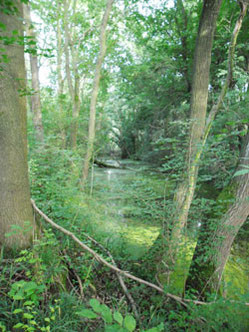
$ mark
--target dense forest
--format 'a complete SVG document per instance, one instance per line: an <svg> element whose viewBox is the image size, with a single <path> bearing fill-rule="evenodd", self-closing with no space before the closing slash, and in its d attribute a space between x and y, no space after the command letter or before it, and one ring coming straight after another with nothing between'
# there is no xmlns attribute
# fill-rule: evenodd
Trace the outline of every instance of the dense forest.
<svg viewBox="0 0 249 332"><path fill-rule="evenodd" d="M149 332L170 331L249 331L249 54L249 17L247 11L249 0L0 0L0 318L0 328L2 332L63 331Z"/></svg>

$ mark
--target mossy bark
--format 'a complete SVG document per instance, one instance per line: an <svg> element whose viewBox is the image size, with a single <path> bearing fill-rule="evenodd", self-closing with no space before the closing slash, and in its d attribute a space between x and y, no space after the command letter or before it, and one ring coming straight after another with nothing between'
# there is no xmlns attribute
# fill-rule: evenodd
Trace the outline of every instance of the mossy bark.
<svg viewBox="0 0 249 332"><path fill-rule="evenodd" d="M230 254L232 244L239 230L246 220L249 214L249 173L237 177L234 187L236 190L234 201L230 206L224 215L221 220L217 219L212 222L207 222L201 226L199 237L190 268L189 276L186 282L186 290L194 290L202 297L206 299L207 294L212 293L217 293L220 287L222 275L228 258ZM245 169L245 166L249 167L249 132L246 138L239 165L239 169Z"/></svg>
<svg viewBox="0 0 249 332"><path fill-rule="evenodd" d="M0 48L4 49L8 59L8 63L1 63L0 82L0 182L0 245L4 245L8 247L24 247L29 245L32 238L33 230L33 214L31 206L28 176L27 151L26 122L26 98L23 94L26 86L26 79L24 60L24 47L16 41L8 45L0 45ZM22 7L20 1L13 1L13 4L18 8L18 13L14 15L6 15L2 10L0 13L0 22L6 25L6 30L3 34L7 37L13 37L12 31L17 31L19 36L23 36ZM18 225L17 229L13 231L11 236L5 237L6 233L11 232L11 225Z"/></svg>
<svg viewBox="0 0 249 332"><path fill-rule="evenodd" d="M174 216L173 217L173 224L171 238L172 245L175 246L177 252L177 244L179 241L184 227L187 221L189 209L194 195L200 158L201 154L199 149L202 141L205 128L208 94L209 76L211 60L211 54L213 42L213 38L219 11L222 0L205 0L200 20L195 50L194 63L191 97L190 113L190 123L189 142L186 160L186 177L180 185L178 186L175 197L175 203L176 207Z"/></svg>
<svg viewBox="0 0 249 332"><path fill-rule="evenodd" d="M176 212L173 219L174 221L171 239L172 244L176 247L175 251L177 252L177 243L181 237L182 230L186 224L190 207L194 196L197 179L198 176L199 164L203 150L214 120L218 112L221 107L227 91L232 81L233 63L235 48L238 35L242 25L243 20L246 14L247 8L246 4L241 3L240 7L241 11L236 23L231 37L231 41L229 49L227 74L226 79L222 87L217 103L213 105L208 117L205 121L207 101L208 86L201 85L200 81L201 69L202 71L201 59L195 61L195 68L193 82L193 86L191 106L191 122L189 145L186 164L187 168L187 175L186 180L181 183L176 193L175 199L176 205ZM207 37L203 37L208 33L207 25L212 23L215 24L215 14L217 19L218 12L220 7L221 1L206 1L206 5L210 8L205 8L205 0L203 12L206 12L206 16L211 15L211 21L208 23L203 22L203 27L200 28L198 35L201 40L197 39L197 49L195 57L200 56L204 45L202 44ZM208 42L210 55L211 57L211 31L209 26L209 40L206 40ZM202 50L198 54L198 48L199 46ZM208 81L208 76L205 76L206 84ZM205 18L205 14L203 13L201 20ZM204 69L208 65L204 63ZM203 91L205 87L207 91ZM206 61L211 60L206 58ZM204 99L201 98L202 94Z"/></svg>

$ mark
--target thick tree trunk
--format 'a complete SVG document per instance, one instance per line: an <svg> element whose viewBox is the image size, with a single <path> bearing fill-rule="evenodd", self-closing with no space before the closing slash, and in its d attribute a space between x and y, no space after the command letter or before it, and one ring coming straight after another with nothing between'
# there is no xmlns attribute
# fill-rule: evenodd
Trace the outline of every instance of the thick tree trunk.
<svg viewBox="0 0 249 332"><path fill-rule="evenodd" d="M231 247L236 236L239 230L246 220L249 214L249 173L239 176L236 184L237 189L235 201L230 207L220 222L220 219L214 224L203 224L200 230L200 234L192 262L190 267L189 276L186 283L186 290L194 289L201 296L205 298L208 293L217 292L219 289L224 268L230 253ZM248 132L245 142L240 162L239 169L244 169L249 166L249 134Z"/></svg>
<svg viewBox="0 0 249 332"><path fill-rule="evenodd" d="M176 194L176 215L174 220L177 220L173 227L172 234L172 248L181 237L182 230L186 224L189 210L193 199L194 193L198 175L199 163L206 141L212 126L214 120L218 112L221 107L225 97L228 89L232 80L233 66L233 62L236 43L238 35L242 25L243 20L245 16L247 8L246 4L241 3L241 11L237 21L232 35L229 49L228 64L227 75L217 102L212 108L206 121L205 127L203 131L202 136L198 142L198 146L196 148L194 158L193 160L189 162L188 175L188 179L180 185ZM173 252L177 253L177 246L174 247ZM192 151L188 150L188 157L191 152Z"/></svg>
<svg viewBox="0 0 249 332"><path fill-rule="evenodd" d="M105 56L106 50L106 31L108 20L114 0L107 0L107 4L105 12L102 20L99 44L100 42L100 48L96 66L95 75L94 79L92 92L90 106L90 117L89 121L88 140L87 150L84 162L82 179L83 185L87 179L89 170L89 164L92 157L93 153L95 134L95 127L96 109L97 99L100 81L102 64Z"/></svg>
<svg viewBox="0 0 249 332"><path fill-rule="evenodd" d="M208 95L209 75L211 60L211 54L214 34L217 19L222 0L204 0L203 8L200 20L198 33L195 50L191 97L191 105L189 142L186 160L186 178L178 187L175 196L175 213L173 217L173 222L171 238L172 247L176 247L172 250L176 252L182 233L187 221L189 209L192 202L195 190L200 157L199 148L202 142L205 126L207 105Z"/></svg>
<svg viewBox="0 0 249 332"><path fill-rule="evenodd" d="M42 121L42 114L40 96L39 72L38 64L38 60L35 46L33 49L34 53L30 53L30 62L32 81L32 89L33 91L31 97L31 101L33 117L33 122L35 131L36 141L39 143L44 143L44 131ZM30 8L28 5L24 5L24 15L26 31L26 35L29 37L32 37L32 41L36 42L36 37L35 32L33 28L30 13Z"/></svg>
<svg viewBox="0 0 249 332"><path fill-rule="evenodd" d="M0 48L6 49L6 54L10 61L7 63L1 63L0 80L0 179L0 245L5 245L8 247L24 247L29 245L32 238L33 230L33 216L30 199L28 175L27 154L26 121L26 96L21 96L21 92L25 90L26 77L25 73L24 54L24 48L16 42L12 44L8 45L0 45ZM19 11L17 15L6 15L0 11L0 22L6 25L5 35L12 38L12 31L18 31L18 36L23 36L22 7L20 1L12 1ZM6 233L11 232L11 225L17 225L19 229L16 229L10 237L5 237ZM29 229L27 223L30 223Z"/></svg>

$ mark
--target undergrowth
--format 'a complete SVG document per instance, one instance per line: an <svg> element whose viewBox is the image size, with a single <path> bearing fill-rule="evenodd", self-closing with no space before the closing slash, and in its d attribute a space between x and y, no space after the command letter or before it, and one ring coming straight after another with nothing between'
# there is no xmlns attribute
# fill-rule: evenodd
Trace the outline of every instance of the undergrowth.
<svg viewBox="0 0 249 332"><path fill-rule="evenodd" d="M40 217L36 216L41 228L41 237L35 240L33 247L10 254L3 248L0 259L1 266L0 287L1 296L0 303L0 331L70 331L152 331L246 331L249 327L247 320L249 309L243 303L248 301L248 295L239 296L235 302L220 298L213 304L197 306L190 303L185 307L152 289L125 278L126 285L136 304L138 317L134 312L119 283L116 274L100 264L89 254L83 251L70 239L63 234L52 230ZM85 243L108 261L111 259L97 246L92 243L85 235L89 235L93 237L111 252L117 264L120 268L147 280L156 282L154 256L144 255L155 240L162 224L166 222L170 207L169 201L172 197L174 184L165 182L160 186L161 178L148 172L128 178L121 183L116 183L116 188L112 191L109 183L102 180L89 184L88 193L81 192L78 181L81 158L77 152L61 151L48 147L44 153L31 153L30 167L32 196L39 207L57 223L74 233ZM113 204L113 196L122 197L119 204ZM169 287L165 285L165 291L173 291Z"/></svg>

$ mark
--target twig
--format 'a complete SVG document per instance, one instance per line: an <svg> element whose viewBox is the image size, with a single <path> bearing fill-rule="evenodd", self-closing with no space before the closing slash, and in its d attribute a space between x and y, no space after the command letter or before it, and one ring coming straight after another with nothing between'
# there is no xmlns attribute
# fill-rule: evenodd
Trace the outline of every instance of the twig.
<svg viewBox="0 0 249 332"><path fill-rule="evenodd" d="M65 256L64 256L67 261L70 268L70 270L71 268L78 282L80 291L80 295L79 293L81 299L85 298L84 297L84 295L83 286L81 280L79 276L75 270L71 265L69 261L66 256L68 256L68 255L65 249L64 248L63 252Z"/></svg>
<svg viewBox="0 0 249 332"><path fill-rule="evenodd" d="M206 305L213 304L216 302L205 302L188 299L184 299L180 297L170 293L165 293L164 289L154 284L142 279L135 276L126 271L124 271L113 265L109 263L92 249L86 245L81 241L71 232L60 226L54 222L36 206L35 202L31 198L31 202L33 207L43 218L47 222L53 227L70 237L82 248L87 251L98 261L112 270L128 278L138 282L156 290L161 293L177 302L181 303L183 306L187 307L187 303L191 303L201 305ZM245 303L245 305L249 306L249 303Z"/></svg>
<svg viewBox="0 0 249 332"><path fill-rule="evenodd" d="M128 290L124 281L120 273L116 272L117 277L122 288L131 305L133 312L137 320L139 321L139 315L137 309L136 304L133 298ZM111 260L113 265L116 267L117 267L117 265L113 257L109 251L109 250L104 247L104 246L88 235L86 234L82 234L86 237L96 245L102 249L103 251L107 253Z"/></svg>

